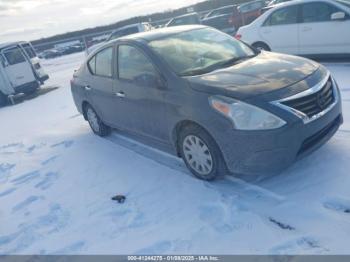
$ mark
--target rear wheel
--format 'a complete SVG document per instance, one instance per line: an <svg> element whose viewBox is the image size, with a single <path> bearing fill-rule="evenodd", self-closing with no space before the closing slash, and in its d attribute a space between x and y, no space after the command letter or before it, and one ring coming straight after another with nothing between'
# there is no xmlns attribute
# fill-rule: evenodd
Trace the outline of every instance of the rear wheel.
<svg viewBox="0 0 350 262"><path fill-rule="evenodd" d="M0 107L5 106L6 105L8 101L8 97L5 95L0 91Z"/></svg>
<svg viewBox="0 0 350 262"><path fill-rule="evenodd" d="M94 133L102 137L109 135L110 131L110 127L104 124L93 108L89 105L86 105L85 108L85 112L86 118L90 126Z"/></svg>
<svg viewBox="0 0 350 262"><path fill-rule="evenodd" d="M40 84L38 83L32 87L28 89L23 92L25 95L29 95L33 94L37 91L40 86Z"/></svg>
<svg viewBox="0 0 350 262"><path fill-rule="evenodd" d="M202 128L193 124L188 126L184 127L180 134L178 139L180 154L189 170L199 179L210 181L222 177L228 173L222 154L219 148L213 138Z"/></svg>
<svg viewBox="0 0 350 262"><path fill-rule="evenodd" d="M254 43L252 46L256 48L257 50L262 51L271 51L270 47L266 44L262 42L256 42L258 43Z"/></svg>

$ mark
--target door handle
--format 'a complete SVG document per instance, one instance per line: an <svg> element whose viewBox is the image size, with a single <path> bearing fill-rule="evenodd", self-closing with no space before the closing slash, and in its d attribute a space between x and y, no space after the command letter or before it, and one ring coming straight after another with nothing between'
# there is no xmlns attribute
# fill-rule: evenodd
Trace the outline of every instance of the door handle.
<svg viewBox="0 0 350 262"><path fill-rule="evenodd" d="M123 92L119 92L115 93L116 96L120 98L124 98L125 97L125 93Z"/></svg>
<svg viewBox="0 0 350 262"><path fill-rule="evenodd" d="M92 88L88 85L87 85L83 88L87 91L90 91L91 89Z"/></svg>

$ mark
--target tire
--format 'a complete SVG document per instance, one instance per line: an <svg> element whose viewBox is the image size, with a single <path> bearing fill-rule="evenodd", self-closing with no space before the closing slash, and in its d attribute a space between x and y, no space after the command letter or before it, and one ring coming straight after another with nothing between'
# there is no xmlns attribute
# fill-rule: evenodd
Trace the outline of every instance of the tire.
<svg viewBox="0 0 350 262"><path fill-rule="evenodd" d="M31 95L36 93L38 89L39 88L32 88L34 89L27 90L23 93L26 95Z"/></svg>
<svg viewBox="0 0 350 262"><path fill-rule="evenodd" d="M196 125L188 125L183 128L180 132L178 139L178 146L180 154L186 165L193 175L202 180L211 181L222 177L229 173L227 168L221 152L218 146L212 137L202 128Z"/></svg>
<svg viewBox="0 0 350 262"><path fill-rule="evenodd" d="M2 107L6 105L7 105L8 101L8 97L5 95L0 91L0 107Z"/></svg>
<svg viewBox="0 0 350 262"><path fill-rule="evenodd" d="M31 95L35 93L40 87L40 85L38 81L37 84L32 87L29 89L28 89L23 92L25 95Z"/></svg>
<svg viewBox="0 0 350 262"><path fill-rule="evenodd" d="M110 134L111 130L108 126L104 124L96 112L90 105L86 105L84 108L84 112L87 120L92 130L95 134L99 136L104 137Z"/></svg>
<svg viewBox="0 0 350 262"><path fill-rule="evenodd" d="M262 51L271 51L270 47L266 44L262 42L256 42L258 43L254 43L252 46L258 50L260 51L264 50Z"/></svg>

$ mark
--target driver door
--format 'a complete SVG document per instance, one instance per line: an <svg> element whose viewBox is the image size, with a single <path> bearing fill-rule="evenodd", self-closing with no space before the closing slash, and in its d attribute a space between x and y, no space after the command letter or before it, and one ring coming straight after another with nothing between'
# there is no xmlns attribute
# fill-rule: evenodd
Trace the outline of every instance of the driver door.
<svg viewBox="0 0 350 262"><path fill-rule="evenodd" d="M167 121L165 113L165 105L164 101L165 90L161 88L161 78L159 73L147 55L140 49L134 46L123 44L118 46L118 57L117 61L118 75L114 84L115 102L121 110L115 113L115 123L121 127L136 133L151 137L161 141L166 141L168 138Z"/></svg>
<svg viewBox="0 0 350 262"><path fill-rule="evenodd" d="M319 2L309 2L301 5L301 14L302 20L300 26L300 54L329 54L338 53L342 54L349 53L350 47L350 18L348 14L331 3ZM341 20L332 20L331 15L338 12L342 12L346 14L345 18Z"/></svg>

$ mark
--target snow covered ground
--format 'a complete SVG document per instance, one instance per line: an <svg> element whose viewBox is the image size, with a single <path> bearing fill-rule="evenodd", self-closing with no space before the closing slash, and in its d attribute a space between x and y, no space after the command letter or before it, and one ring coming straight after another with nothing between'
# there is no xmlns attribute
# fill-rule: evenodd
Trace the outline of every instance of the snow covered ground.
<svg viewBox="0 0 350 262"><path fill-rule="evenodd" d="M0 254L185 254L189 253L232 254L350 254L350 63L330 63L326 65L334 74L341 87L345 122L333 139L314 154L300 161L280 175L246 180L230 178L213 183L204 182L191 177L181 161L176 158L133 141L116 133L105 139L93 135L88 125L77 112L70 95L69 80L83 58L83 54L75 54L66 57L45 61L44 65L51 77L48 86L61 86L56 90L19 104L0 109ZM125 194L128 198L123 205L110 200L116 194Z"/></svg>

